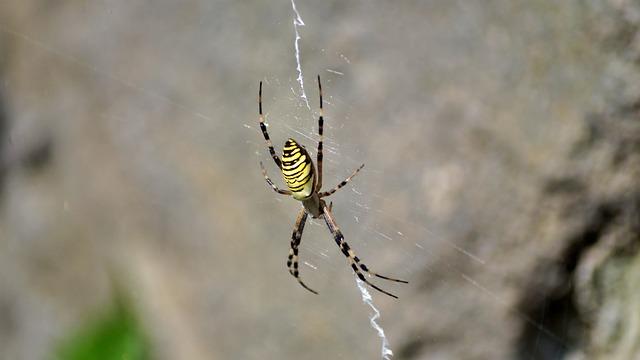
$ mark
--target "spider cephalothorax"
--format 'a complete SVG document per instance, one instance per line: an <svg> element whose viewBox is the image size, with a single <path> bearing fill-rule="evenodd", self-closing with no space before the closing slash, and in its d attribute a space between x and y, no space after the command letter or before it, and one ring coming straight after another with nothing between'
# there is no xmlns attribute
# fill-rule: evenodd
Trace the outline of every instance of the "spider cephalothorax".
<svg viewBox="0 0 640 360"><path fill-rule="evenodd" d="M289 195L302 202L303 207L298 214L293 233L287 263L290 272L305 289L317 294L317 292L307 286L300 278L298 266L298 252L303 230L308 214L315 218L323 217L327 225L342 253L347 257L352 269L359 279L379 291L395 298L396 296L378 287L370 282L364 277L363 273L380 278L397 282L407 283L407 281L391 278L370 271L366 265L362 263L344 239L343 235L336 223L331 212L331 205L327 206L323 198L332 194L344 186L363 168L364 164L357 169L347 178L329 191L321 192L322 182L323 138L323 110L322 91L319 75L318 80L320 103L320 115L318 121L319 129L319 139L317 153L317 174L310 156L304 147L291 138L286 141L283 150L282 160L277 156L267 131L262 110L262 81L260 85L258 101L259 105L259 121L261 130L267 144L271 156L282 173L284 180L289 190L279 189L268 176L262 163L260 163L263 175L268 184L277 192L284 195Z"/></svg>

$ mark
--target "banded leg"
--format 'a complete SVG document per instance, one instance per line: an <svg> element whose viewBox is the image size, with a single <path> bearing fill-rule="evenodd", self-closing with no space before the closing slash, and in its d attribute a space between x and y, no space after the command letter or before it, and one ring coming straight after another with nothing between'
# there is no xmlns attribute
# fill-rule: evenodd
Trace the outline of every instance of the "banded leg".
<svg viewBox="0 0 640 360"><path fill-rule="evenodd" d="M307 217L307 214L304 208L300 210L297 218L292 235L292 241L291 239L290 249L288 257L287 264L290 274L293 275L302 286L309 291L315 294L319 294L316 291L308 287L301 279L299 275L298 254L299 247L301 240L303 231Z"/></svg>
<svg viewBox="0 0 640 360"><path fill-rule="evenodd" d="M273 189L275 191L278 193L285 195L292 195L292 192L288 190L282 190L278 188L268 176L262 162L260 162L260 166L262 171L262 173L266 181Z"/></svg>
<svg viewBox="0 0 640 360"><path fill-rule="evenodd" d="M333 236L335 241L342 252L348 259L353 270L359 279L378 291L392 297L397 299L397 296L382 289L368 281L364 276L362 272L363 271L372 276L375 276L387 280L404 283L408 283L407 281L391 278L374 273L368 270L367 266L363 263L361 263L359 258L358 258L345 240L330 211L325 205L323 208L324 217L325 221Z"/></svg>
<svg viewBox="0 0 640 360"><path fill-rule="evenodd" d="M262 110L262 81L260 81L258 101L259 105L259 122L262 133L266 141L271 156L276 164L280 169L282 168L281 161L277 154L276 154L268 133L266 125L264 121L264 116Z"/></svg>
<svg viewBox="0 0 640 360"><path fill-rule="evenodd" d="M358 168L348 177L343 181L337 185L337 186L330 190L325 192L321 192L319 193L319 197L321 198L332 195L334 193L338 190L343 187L364 167L364 164L363 164Z"/></svg>
<svg viewBox="0 0 640 360"><path fill-rule="evenodd" d="M322 89L320 80L320 76L318 74L318 81L320 104L320 115L318 121L319 140L318 144L317 155L317 167L318 173L317 178L316 191L319 192L322 186L322 178L323 170L322 172L323 164L323 121L323 102Z"/></svg>

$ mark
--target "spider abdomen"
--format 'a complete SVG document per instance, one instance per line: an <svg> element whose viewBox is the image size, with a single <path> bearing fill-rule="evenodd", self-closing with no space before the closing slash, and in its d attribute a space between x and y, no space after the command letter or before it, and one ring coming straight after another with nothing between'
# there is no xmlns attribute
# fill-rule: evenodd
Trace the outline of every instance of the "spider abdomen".
<svg viewBox="0 0 640 360"><path fill-rule="evenodd" d="M315 177L313 164L309 155L305 148L300 145L294 140L290 138L286 142L283 149L282 164L281 170L283 175L284 180L291 192L293 197L298 200L303 200L311 196L314 189L314 185Z"/></svg>

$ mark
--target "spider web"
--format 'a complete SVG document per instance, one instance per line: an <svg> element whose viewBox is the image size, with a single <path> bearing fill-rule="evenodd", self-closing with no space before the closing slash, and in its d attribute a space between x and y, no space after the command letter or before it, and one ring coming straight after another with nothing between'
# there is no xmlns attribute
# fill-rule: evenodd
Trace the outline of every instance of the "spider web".
<svg viewBox="0 0 640 360"><path fill-rule="evenodd" d="M449 272L455 274L470 286L486 296L494 302L514 313L524 321L555 342L565 349L569 349L570 345L566 343L563 337L548 329L541 323L515 308L504 298L488 286L483 284L474 276L448 261L444 260L441 265ZM487 261L473 252L439 235L425 226L417 223L395 219L416 232L428 237L432 243L436 243L449 248L465 259L482 267L487 266ZM361 293L362 301L371 308L370 319L371 326L381 339L381 359L390 359L393 354L383 328L379 323L381 315L379 309L374 305L372 297L365 284L356 278L356 283ZM302 38L298 30L298 26L306 26L293 0L291 0L294 16L294 54L298 76L297 80L300 86L299 96L309 110L309 102L304 87L304 79L301 62L301 51L299 42ZM349 211L352 215L355 223L359 224L361 218L371 216L372 211L388 218L395 216L383 210L375 210L360 197L364 194L358 191L357 180L349 185L352 193L357 195L356 199L351 198ZM339 161L333 160L334 165L345 161L353 163L358 163L354 158L345 154L340 151L340 145L328 134L325 128L325 153L332 154L328 158L325 154L325 162L332 162L331 157L337 157ZM314 143L318 140L313 130L309 130L308 120L294 115L297 126L285 125L286 129ZM404 229L394 229L386 232L380 231L376 225L371 226L367 224L365 232L372 234L385 242L397 242L396 235L405 241ZM421 242L414 242L415 248L422 252L439 260L437 255L430 253ZM317 266L310 260L302 263L312 270L318 270ZM343 76L343 72L332 69L324 69L327 73ZM312 250L318 252L326 259L328 250L323 248ZM344 54L338 54L349 65L350 61ZM417 269L409 266L408 272L413 274ZM291 87L291 92L294 97L297 92ZM382 197L379 193L372 196ZM316 226L323 227L323 224L316 224ZM324 102L333 105L329 100ZM365 248L370 244L364 243ZM312 218L310 222L314 224Z"/></svg>
<svg viewBox="0 0 640 360"><path fill-rule="evenodd" d="M386 360L390 359L393 353L389 346L389 341L385 335L384 329L379 325L377 321L380 317L380 311L375 307L372 297L361 280L356 278L356 283L361 293L363 302L371 308L372 312L371 311L370 323L373 328L381 339L381 357ZM301 38L298 31L298 26L303 26L305 25L296 7L294 0L291 0L292 7L295 14L294 22L295 38L294 45L298 76L297 81L299 82L301 91L300 96L305 103L308 109L310 109L309 103L304 90L304 85L302 68L300 60L300 52L299 41ZM315 270L314 266L308 263L304 263L307 265ZM293 130L302 135L308 137L297 130ZM328 147L327 151L332 152Z"/></svg>

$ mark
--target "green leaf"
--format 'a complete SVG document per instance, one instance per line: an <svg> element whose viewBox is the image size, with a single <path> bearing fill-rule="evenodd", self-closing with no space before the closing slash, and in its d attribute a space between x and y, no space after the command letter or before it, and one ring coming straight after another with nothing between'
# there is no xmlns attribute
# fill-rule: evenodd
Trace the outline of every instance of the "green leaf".
<svg viewBox="0 0 640 360"><path fill-rule="evenodd" d="M149 358L149 352L148 343L131 309L122 301L116 301L116 304L103 315L88 323L77 332L61 343L54 359L63 360L144 360Z"/></svg>

